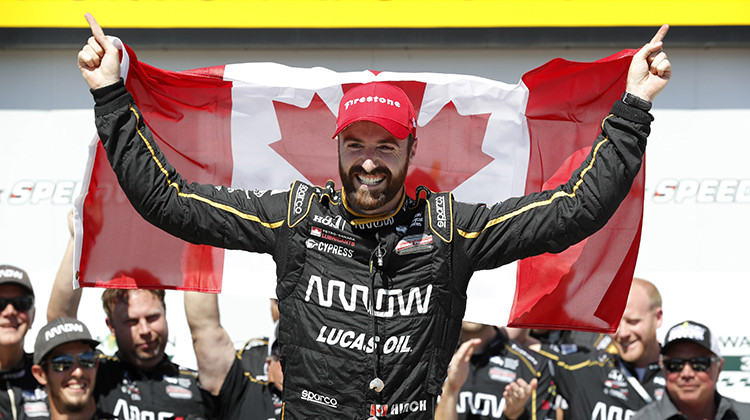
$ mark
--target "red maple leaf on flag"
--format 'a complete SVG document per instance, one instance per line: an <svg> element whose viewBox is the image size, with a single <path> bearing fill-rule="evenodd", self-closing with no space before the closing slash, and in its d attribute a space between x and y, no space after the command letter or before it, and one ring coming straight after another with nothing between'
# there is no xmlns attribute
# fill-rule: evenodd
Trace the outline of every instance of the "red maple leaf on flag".
<svg viewBox="0 0 750 420"><path fill-rule="evenodd" d="M303 175L313 185L325 185L327 180L334 180L339 186L337 143L330 136L335 132L336 118L321 98L316 93L307 108L302 108L277 101L273 102L281 133L281 140L271 143L270 147Z"/></svg>
<svg viewBox="0 0 750 420"><path fill-rule="evenodd" d="M418 128L417 136L419 141L416 157L406 181L407 191L413 191L418 185L425 185L433 191L452 191L461 184L487 165L494 159L481 151L490 114L483 114L463 116L458 113L454 104L449 101L431 121L423 127Z"/></svg>
<svg viewBox="0 0 750 420"><path fill-rule="evenodd" d="M406 180L407 191L414 191L417 186L424 185L434 191L450 191L468 179L494 159L480 151L490 114L462 116L458 113L454 104L450 102L423 127L419 127L417 133L419 140L416 157ZM316 93L306 108L273 101L281 133L281 140L270 144L271 148L293 166L312 184L323 185L329 180L334 180L339 185L337 145L331 138L331 133L335 132L336 118L322 99ZM407 93L418 111L424 91L425 83L409 82L393 82ZM356 85L344 85L345 90Z"/></svg>

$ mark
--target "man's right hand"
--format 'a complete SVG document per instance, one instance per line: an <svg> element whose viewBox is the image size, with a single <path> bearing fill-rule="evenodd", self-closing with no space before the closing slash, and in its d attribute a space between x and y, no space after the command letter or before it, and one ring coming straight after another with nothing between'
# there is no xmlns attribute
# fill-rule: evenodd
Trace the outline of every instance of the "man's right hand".
<svg viewBox="0 0 750 420"><path fill-rule="evenodd" d="M91 89L97 89L117 82L120 78L120 62L119 51L106 36L97 22L91 14L86 13L86 17L92 32L92 36L78 54L78 65L84 79Z"/></svg>

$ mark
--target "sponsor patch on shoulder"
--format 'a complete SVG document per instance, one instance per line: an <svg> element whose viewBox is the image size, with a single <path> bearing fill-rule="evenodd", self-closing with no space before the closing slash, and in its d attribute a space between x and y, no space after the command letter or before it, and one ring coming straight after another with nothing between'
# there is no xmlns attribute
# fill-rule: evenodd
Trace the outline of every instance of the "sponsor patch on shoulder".
<svg viewBox="0 0 750 420"><path fill-rule="evenodd" d="M403 237L396 245L395 248L396 253L400 255L404 255L418 253L423 253L431 251L433 248L433 239L432 235L422 234L417 234Z"/></svg>

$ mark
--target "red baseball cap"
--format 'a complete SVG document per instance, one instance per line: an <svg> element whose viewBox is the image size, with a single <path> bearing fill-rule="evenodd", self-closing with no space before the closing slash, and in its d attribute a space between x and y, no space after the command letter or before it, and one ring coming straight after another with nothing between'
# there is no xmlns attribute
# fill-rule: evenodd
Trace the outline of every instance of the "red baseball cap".
<svg viewBox="0 0 750 420"><path fill-rule="evenodd" d="M361 121L370 121L379 124L398 139L405 139L410 134L416 137L416 120L414 108L410 100L403 90L391 84L379 82L372 82L360 85L347 91L340 102L334 139L343 130L354 122Z"/></svg>

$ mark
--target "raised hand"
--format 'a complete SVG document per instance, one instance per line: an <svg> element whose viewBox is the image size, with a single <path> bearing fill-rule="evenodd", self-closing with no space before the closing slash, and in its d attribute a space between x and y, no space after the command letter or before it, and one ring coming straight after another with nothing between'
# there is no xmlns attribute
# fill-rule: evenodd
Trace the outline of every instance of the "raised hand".
<svg viewBox="0 0 750 420"><path fill-rule="evenodd" d="M481 340L475 338L464 342L459 348L453 356L448 369L448 373L445 386L449 386L453 392L458 392L468 378L469 370L469 363L475 347L481 344Z"/></svg>
<svg viewBox="0 0 750 420"><path fill-rule="evenodd" d="M536 378L527 383L523 378L519 378L514 382L512 382L507 385L503 393L503 397L505 400L505 404L504 413L507 418L512 419L518 419L524 412L526 403L530 400L533 391L537 388L538 382Z"/></svg>
<svg viewBox="0 0 750 420"><path fill-rule="evenodd" d="M663 40L669 30L669 26L665 24L659 29L650 42L641 48L633 57L628 74L626 91L650 102L665 88L671 76L671 64L668 59L666 54L663 50Z"/></svg>
<svg viewBox="0 0 750 420"><path fill-rule="evenodd" d="M92 32L92 36L88 39L88 43L78 52L78 65L84 79L91 89L97 89L114 83L118 81L120 77L120 64L119 51L106 36L97 22L91 14L87 13L85 15Z"/></svg>

